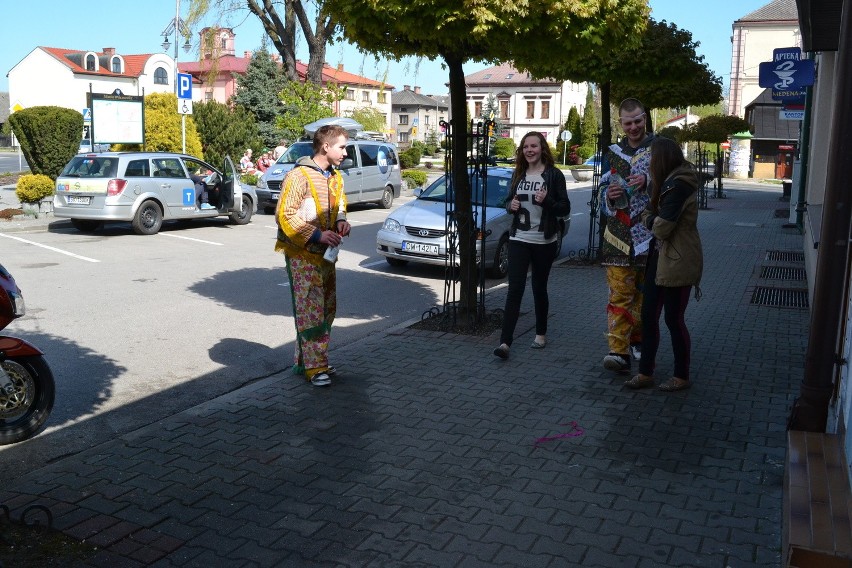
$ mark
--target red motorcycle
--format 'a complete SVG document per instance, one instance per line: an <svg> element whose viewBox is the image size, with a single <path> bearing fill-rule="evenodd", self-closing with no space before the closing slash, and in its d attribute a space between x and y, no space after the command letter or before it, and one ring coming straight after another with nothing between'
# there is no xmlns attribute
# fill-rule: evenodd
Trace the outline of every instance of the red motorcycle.
<svg viewBox="0 0 852 568"><path fill-rule="evenodd" d="M33 436L43 428L53 407L55 392L54 378L42 352L27 341L0 333L0 445L15 443ZM21 292L11 275L4 267L0 264L0 332L4 329L15 319L24 315L25 307Z"/></svg>

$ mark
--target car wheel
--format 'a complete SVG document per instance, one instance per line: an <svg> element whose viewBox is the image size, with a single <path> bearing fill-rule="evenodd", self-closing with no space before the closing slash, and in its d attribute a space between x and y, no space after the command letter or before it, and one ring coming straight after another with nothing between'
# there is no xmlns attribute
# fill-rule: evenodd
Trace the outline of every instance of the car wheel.
<svg viewBox="0 0 852 568"><path fill-rule="evenodd" d="M71 223L73 227L79 231L83 232L88 233L94 232L101 227L102 223L99 221L91 220L75 219L71 219Z"/></svg>
<svg viewBox="0 0 852 568"><path fill-rule="evenodd" d="M495 254L493 266L488 270L489 274L492 278L501 279L507 277L508 267L508 236L504 235L500 240Z"/></svg>
<svg viewBox="0 0 852 568"><path fill-rule="evenodd" d="M252 216L253 204L250 197L246 195L242 195L241 209L239 212L231 213L229 216L233 224L242 225L248 224Z"/></svg>
<svg viewBox="0 0 852 568"><path fill-rule="evenodd" d="M385 257L386 260L389 265L393 267L400 267L404 266L408 264L408 261L396 258L389 257Z"/></svg>
<svg viewBox="0 0 852 568"><path fill-rule="evenodd" d="M135 215L132 222L134 232L141 235L152 235L157 233L161 229L163 218L163 214L158 204L151 199L142 203Z"/></svg>
<svg viewBox="0 0 852 568"><path fill-rule="evenodd" d="M385 209L391 208L394 199L394 195L393 188L390 186L385 187L385 188L380 201L380 205Z"/></svg>

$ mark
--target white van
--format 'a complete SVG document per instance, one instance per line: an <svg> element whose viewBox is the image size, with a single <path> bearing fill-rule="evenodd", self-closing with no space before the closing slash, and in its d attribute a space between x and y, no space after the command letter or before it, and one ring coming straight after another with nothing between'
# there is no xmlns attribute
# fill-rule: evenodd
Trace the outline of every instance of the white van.
<svg viewBox="0 0 852 568"><path fill-rule="evenodd" d="M350 130L350 138L346 146L347 155L339 168L344 180L344 190L349 204L376 202L386 209L391 207L394 199L400 197L401 187L401 170L396 146L392 143L372 139L368 134L358 129L359 125L350 119L323 119L327 121L351 121L341 125ZM302 140L291 145L282 156L259 177L255 189L258 200L258 209L270 213L274 212L284 177L295 165L299 158L313 155L311 140ZM317 129L312 127L318 123L313 123L305 128L312 134Z"/></svg>

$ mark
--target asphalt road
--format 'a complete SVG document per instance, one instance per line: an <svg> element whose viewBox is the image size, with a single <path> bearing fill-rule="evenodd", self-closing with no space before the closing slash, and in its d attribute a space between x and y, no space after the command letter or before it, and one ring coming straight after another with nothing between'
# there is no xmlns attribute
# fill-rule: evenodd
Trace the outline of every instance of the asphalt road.
<svg viewBox="0 0 852 568"><path fill-rule="evenodd" d="M17 172L29 169L27 162L24 160L23 155L18 152L0 152L0 173L13 172Z"/></svg>
<svg viewBox="0 0 852 568"><path fill-rule="evenodd" d="M286 370L292 365L294 341L291 304L283 257L273 251L276 229L272 215L257 214L247 226L230 225L226 218L190 223L166 223L159 235L135 236L129 224L115 224L89 236L66 226L24 233L3 233L0 225L0 261L14 276L26 299L27 316L10 324L7 332L24 337L45 351L57 381L56 405L45 432L35 438L13 446L0 447L0 474L12 478L25 471L165 417L253 381ZM353 227L352 236L344 241L338 264L338 310L331 350L398 324L420 318L424 312L443 303L443 268L411 264L393 269L375 251L375 234L389 212L376 206L353 206L349 216ZM563 256L587 246L589 184L568 184L573 207L572 226L563 246ZM487 287L503 286L505 281L487 280ZM396 199L394 208L413 198L409 196Z"/></svg>

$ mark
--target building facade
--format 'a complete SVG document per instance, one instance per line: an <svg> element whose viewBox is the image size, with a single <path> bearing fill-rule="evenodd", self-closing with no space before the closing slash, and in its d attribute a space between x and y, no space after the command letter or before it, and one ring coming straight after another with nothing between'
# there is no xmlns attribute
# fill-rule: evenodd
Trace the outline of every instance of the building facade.
<svg viewBox="0 0 852 568"><path fill-rule="evenodd" d="M801 47L801 38L796 4L796 0L773 0L764 6L733 22L732 49L728 113L744 118L745 106L760 96L763 90L759 85L759 63L771 61L774 49L788 47Z"/></svg>
<svg viewBox="0 0 852 568"><path fill-rule="evenodd" d="M423 142L434 135L439 142L443 140L443 129L439 122L449 120L449 105L445 97L435 98L420 93L420 87L416 86L412 90L410 85L404 85L403 90L392 93L392 111L390 139L403 147L410 145L415 140Z"/></svg>
<svg viewBox="0 0 852 568"><path fill-rule="evenodd" d="M10 109L13 111L36 106L59 106L81 111L87 107L87 92L109 94L119 89L123 95L142 96L153 92L175 92L175 64L173 59L165 54L121 55L113 48L105 48L100 51L89 51L37 46L8 72Z"/></svg>
<svg viewBox="0 0 852 568"><path fill-rule="evenodd" d="M588 88L587 83L562 82L551 80L533 80L527 73L518 71L510 64L502 64L465 76L468 111L473 119L479 118L491 105L495 118L501 125L499 136L510 138L517 144L528 131L540 131L551 145L556 146L560 129L565 122L572 106L577 107L578 113L583 115Z"/></svg>
<svg viewBox="0 0 852 568"><path fill-rule="evenodd" d="M8 72L10 111L37 106L59 106L81 111L87 107L87 92L109 94L119 89L123 95L142 96L158 92L175 92L175 60L166 53L122 55L113 48L91 51L39 46L34 49ZM177 65L179 72L193 75L193 100L197 102L209 101L228 102L237 89L237 76L244 75L253 55L246 50L241 57L235 54L235 35L230 28L206 29L200 33L204 54L200 61L179 61ZM386 132L390 125L392 86L347 72L340 65L335 68L326 65L323 70L323 85L336 84L346 87L345 98L336 104L334 111L340 117L360 106L374 108L385 117ZM297 72L303 80L308 66L297 61Z"/></svg>

